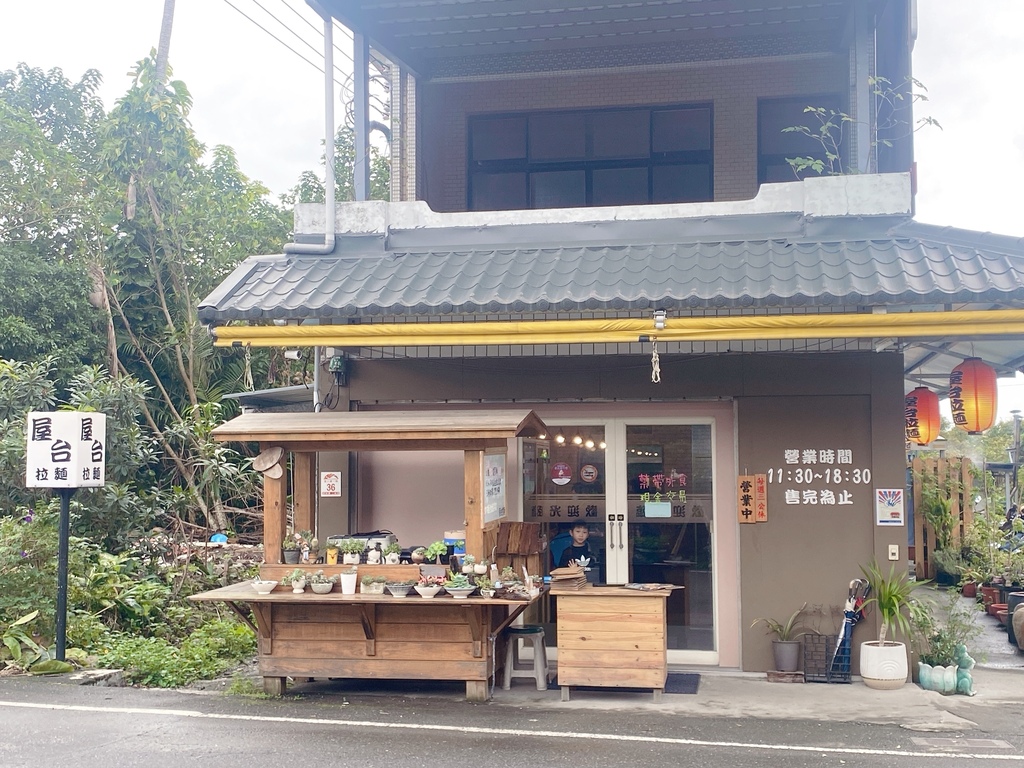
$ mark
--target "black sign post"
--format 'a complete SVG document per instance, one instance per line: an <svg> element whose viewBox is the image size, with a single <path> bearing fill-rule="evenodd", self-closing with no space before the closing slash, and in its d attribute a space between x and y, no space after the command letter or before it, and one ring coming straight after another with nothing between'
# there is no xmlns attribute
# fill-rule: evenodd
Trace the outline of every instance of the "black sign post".
<svg viewBox="0 0 1024 768"><path fill-rule="evenodd" d="M66 647L66 634L67 612L70 509L70 500L76 489L72 488L62 488L58 490L61 501L59 524L58 559L58 574L56 616L56 658L60 661L65 661Z"/></svg>

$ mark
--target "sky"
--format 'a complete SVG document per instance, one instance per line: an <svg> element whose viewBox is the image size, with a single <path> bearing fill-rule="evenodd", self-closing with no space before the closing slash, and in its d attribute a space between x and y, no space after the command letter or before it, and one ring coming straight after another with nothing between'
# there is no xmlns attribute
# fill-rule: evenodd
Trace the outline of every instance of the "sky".
<svg viewBox="0 0 1024 768"><path fill-rule="evenodd" d="M925 127L915 137L918 183L916 218L922 222L1024 237L1024 87L1023 0L919 0L917 41L914 52L914 76L926 86L928 101L917 105L916 115L934 117L943 128ZM185 82L195 100L190 120L201 142L233 146L243 172L266 185L276 196L293 186L303 170L318 170L324 134L321 22L302 0L176 0L170 59L174 77ZM74 81L88 68L98 69L105 79L100 93L108 107L130 87L129 69L157 45L164 0L50 0L43 2L0 0L0 70L12 69L20 62L45 69L58 67ZM1013 381L1001 381L1000 418L1012 407L1024 409L1024 375ZM351 71L350 41L339 30L335 35L336 79L342 81Z"/></svg>

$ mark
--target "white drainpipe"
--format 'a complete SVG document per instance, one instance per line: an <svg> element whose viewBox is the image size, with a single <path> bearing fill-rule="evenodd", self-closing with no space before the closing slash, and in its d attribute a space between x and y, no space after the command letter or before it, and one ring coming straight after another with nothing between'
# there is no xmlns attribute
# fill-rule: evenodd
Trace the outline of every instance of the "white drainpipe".
<svg viewBox="0 0 1024 768"><path fill-rule="evenodd" d="M284 247L285 253L321 255L332 253L335 246L335 224L336 212L335 189L335 127L333 81L333 19L327 11L319 9L320 14L324 20L324 65L325 77L324 81L325 115L325 231L323 244L307 243L287 243Z"/></svg>

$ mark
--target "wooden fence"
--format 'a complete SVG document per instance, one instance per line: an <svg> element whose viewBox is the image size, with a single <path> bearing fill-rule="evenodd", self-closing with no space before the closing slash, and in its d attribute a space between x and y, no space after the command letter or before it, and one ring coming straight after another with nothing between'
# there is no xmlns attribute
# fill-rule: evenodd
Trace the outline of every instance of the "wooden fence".
<svg viewBox="0 0 1024 768"><path fill-rule="evenodd" d="M952 502L951 511L958 523L953 527L950 544L958 553L962 541L973 520L973 514L971 462L966 458L918 458L911 461L912 479L911 493L914 512L915 541L914 550L915 571L918 578L935 578L936 572L933 555L936 550L936 536L921 510L922 477L929 475L934 478L939 488L945 489Z"/></svg>

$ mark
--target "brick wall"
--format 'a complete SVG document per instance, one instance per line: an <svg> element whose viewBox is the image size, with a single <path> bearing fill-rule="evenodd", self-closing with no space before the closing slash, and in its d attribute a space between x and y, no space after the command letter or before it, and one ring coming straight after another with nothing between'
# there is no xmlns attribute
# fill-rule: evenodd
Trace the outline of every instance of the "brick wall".
<svg viewBox="0 0 1024 768"><path fill-rule="evenodd" d="M712 102L714 126L714 181L716 201L745 200L757 195L757 100L761 98L849 92L849 59L846 53L839 55L810 54L797 57L736 63L722 62L704 64L555 75L539 75L514 79L486 78L468 82L420 83L417 94L419 104L417 134L419 169L418 199L426 200L438 213L466 210L467 116L498 112Z"/></svg>

